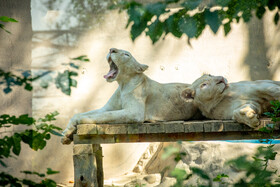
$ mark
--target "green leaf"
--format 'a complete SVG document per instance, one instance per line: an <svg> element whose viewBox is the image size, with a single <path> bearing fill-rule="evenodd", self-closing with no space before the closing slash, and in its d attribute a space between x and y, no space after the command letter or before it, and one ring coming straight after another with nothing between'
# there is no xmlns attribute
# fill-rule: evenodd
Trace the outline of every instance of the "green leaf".
<svg viewBox="0 0 280 187"><path fill-rule="evenodd" d="M186 178L187 174L185 170L177 168L176 168L171 172L171 176L176 178L178 180L184 180Z"/></svg>
<svg viewBox="0 0 280 187"><path fill-rule="evenodd" d="M192 10L196 9L200 4L202 0L186 0L188 1L184 1L181 5L186 8Z"/></svg>
<svg viewBox="0 0 280 187"><path fill-rule="evenodd" d="M131 2L129 6L128 6L129 8L127 9L127 13L129 16L128 22L126 26L126 29L130 23L133 22L135 23L133 24L140 25L144 23L141 23L141 18L143 22L144 21L146 21L143 18L144 14L146 13L144 7L143 9L142 5L136 2Z"/></svg>
<svg viewBox="0 0 280 187"><path fill-rule="evenodd" d="M159 16L167 11L165 11L166 7L166 4L164 4L160 2L156 3L153 3L149 4L145 7L148 12L154 15Z"/></svg>
<svg viewBox="0 0 280 187"><path fill-rule="evenodd" d="M180 17L176 15L178 14L175 14L170 16L165 20L164 25L165 23L165 29L166 33L170 33L169 32L173 34L175 37L180 38L182 35L182 33L178 25L179 18L177 17Z"/></svg>
<svg viewBox="0 0 280 187"><path fill-rule="evenodd" d="M213 12L209 12L211 11L208 9L206 9L205 12L205 21L210 27L212 31L216 34L220 26L220 22L218 12L217 10Z"/></svg>
<svg viewBox="0 0 280 187"><path fill-rule="evenodd" d="M81 67L77 65L76 64L71 62L72 63L69 63L70 66L76 69L79 69Z"/></svg>
<svg viewBox="0 0 280 187"><path fill-rule="evenodd" d="M266 10L265 9L263 6L261 6L257 8L256 12L256 16L260 19L262 18Z"/></svg>
<svg viewBox="0 0 280 187"><path fill-rule="evenodd" d="M72 79L71 80L70 86L75 87L77 87L77 83L78 84L76 80Z"/></svg>
<svg viewBox="0 0 280 187"><path fill-rule="evenodd" d="M213 180L214 181L219 182L223 181L220 179L224 178L228 178L229 176L225 174L220 174L216 176Z"/></svg>
<svg viewBox="0 0 280 187"><path fill-rule="evenodd" d="M56 182L50 179L44 179L46 180L42 180L41 183L43 186L50 187L56 187L57 186Z"/></svg>
<svg viewBox="0 0 280 187"><path fill-rule="evenodd" d="M177 147L169 146L164 148L164 153L162 155L162 159L166 159L174 154L179 152L179 148Z"/></svg>
<svg viewBox="0 0 280 187"><path fill-rule="evenodd" d="M157 20L152 23L148 28L148 31L146 33L150 38L152 40L153 44L158 41L161 36L163 32L163 23L161 22L157 19Z"/></svg>
<svg viewBox="0 0 280 187"><path fill-rule="evenodd" d="M11 34L11 32L5 29L4 25L2 24L0 24L0 28L4 30L6 32L10 34Z"/></svg>
<svg viewBox="0 0 280 187"><path fill-rule="evenodd" d="M267 133L271 133L272 131L273 130L266 128L268 127L263 127L259 129L258 130L258 131Z"/></svg>
<svg viewBox="0 0 280 187"><path fill-rule="evenodd" d="M190 168L194 174L196 174L202 178L208 180L210 180L210 178L206 173L206 172L199 168L195 167L192 167Z"/></svg>
<svg viewBox="0 0 280 187"><path fill-rule="evenodd" d="M206 24L204 18L204 14L202 13L198 13L194 15L194 17L197 22L197 32L195 36L197 38L200 36L205 28Z"/></svg>
<svg viewBox="0 0 280 187"><path fill-rule="evenodd" d="M90 61L88 57L87 59L87 55L83 55L79 56L75 58L71 58L72 60L76 60L85 62L89 62ZM70 63L70 65L71 65L71 64Z"/></svg>
<svg viewBox="0 0 280 187"><path fill-rule="evenodd" d="M245 9L243 12L242 17L245 22L248 22L252 16L250 9Z"/></svg>
<svg viewBox="0 0 280 187"><path fill-rule="evenodd" d="M167 4L176 3L180 1L178 0L165 0L165 3Z"/></svg>
<svg viewBox="0 0 280 187"><path fill-rule="evenodd" d="M29 171L22 171L20 172L25 174L32 175L36 175L40 177L45 177L46 175L42 173L35 172Z"/></svg>
<svg viewBox="0 0 280 187"><path fill-rule="evenodd" d="M143 23L143 22L139 24L136 24L134 23L131 28L130 32L130 36L133 41L139 36L141 35L141 34L145 29L147 25L145 24L147 23Z"/></svg>
<svg viewBox="0 0 280 187"><path fill-rule="evenodd" d="M216 3L221 6L224 7L226 7L229 3L231 0L216 0Z"/></svg>
<svg viewBox="0 0 280 187"><path fill-rule="evenodd" d="M46 134L45 137L46 140L48 140L52 137L51 136L50 134Z"/></svg>
<svg viewBox="0 0 280 187"><path fill-rule="evenodd" d="M197 25L196 20L191 17L185 16L186 17L182 17L179 21L179 26L181 31L186 34L189 38L192 38L196 35L197 31Z"/></svg>
<svg viewBox="0 0 280 187"><path fill-rule="evenodd" d="M56 131L52 130L50 130L50 133L54 135L62 137L63 135L60 133Z"/></svg>
<svg viewBox="0 0 280 187"><path fill-rule="evenodd" d="M275 25L277 25L279 20L279 13L277 12L274 17L274 21Z"/></svg>
<svg viewBox="0 0 280 187"><path fill-rule="evenodd" d="M277 0L268 0L268 4L267 5L269 9L270 10L274 10L276 7Z"/></svg>
<svg viewBox="0 0 280 187"><path fill-rule="evenodd" d="M12 18L4 16L1 16L0 19L0 21L5 22L18 22L18 21Z"/></svg>
<svg viewBox="0 0 280 187"><path fill-rule="evenodd" d="M50 175L60 173L59 171L55 171L50 168L47 168L47 174Z"/></svg>
<svg viewBox="0 0 280 187"><path fill-rule="evenodd" d="M11 92L13 90L9 87L8 87L4 89L3 90L5 94L7 94Z"/></svg>
<svg viewBox="0 0 280 187"><path fill-rule="evenodd" d="M31 84L27 83L26 84L24 88L26 90L31 91L33 88Z"/></svg>
<svg viewBox="0 0 280 187"><path fill-rule="evenodd" d="M7 166L0 158L0 163L3 167L7 167Z"/></svg>
<svg viewBox="0 0 280 187"><path fill-rule="evenodd" d="M17 120L18 124L22 124L31 125L35 123L35 119L31 117L28 116L28 114L22 114L24 115L20 115Z"/></svg>
<svg viewBox="0 0 280 187"><path fill-rule="evenodd" d="M21 143L20 145L21 141L21 137L17 134L15 134L11 137L13 144L13 148L12 150L14 154L19 155L21 150Z"/></svg>
<svg viewBox="0 0 280 187"><path fill-rule="evenodd" d="M230 22L229 22L225 24L224 25L224 31L226 37L227 35L230 31L231 29Z"/></svg>

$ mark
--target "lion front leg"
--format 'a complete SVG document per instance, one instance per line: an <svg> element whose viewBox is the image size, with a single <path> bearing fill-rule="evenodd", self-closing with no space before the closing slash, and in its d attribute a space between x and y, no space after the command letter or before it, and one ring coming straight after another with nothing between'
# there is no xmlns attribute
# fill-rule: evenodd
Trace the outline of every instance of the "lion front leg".
<svg viewBox="0 0 280 187"><path fill-rule="evenodd" d="M238 123L242 123L247 125L252 128L254 128L258 127L260 123L257 112L253 108L250 104L247 104L235 110L234 109L233 116L233 120L237 121Z"/></svg>
<svg viewBox="0 0 280 187"><path fill-rule="evenodd" d="M70 120L66 128L62 133L63 137L61 139L61 143L64 144L69 144L71 143L73 139L73 135L76 131L77 126L79 121L79 114L78 116L77 114L73 116Z"/></svg>

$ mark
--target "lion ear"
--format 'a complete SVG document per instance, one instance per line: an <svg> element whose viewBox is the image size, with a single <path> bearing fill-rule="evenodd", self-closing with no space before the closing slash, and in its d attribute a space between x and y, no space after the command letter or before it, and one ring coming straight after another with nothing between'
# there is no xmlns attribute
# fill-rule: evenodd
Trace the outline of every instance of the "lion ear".
<svg viewBox="0 0 280 187"><path fill-rule="evenodd" d="M142 73L146 70L147 70L149 66L144 64L139 64L136 68L136 72L138 73Z"/></svg>
<svg viewBox="0 0 280 187"><path fill-rule="evenodd" d="M193 89L189 88L188 88L184 90L183 90L181 94L181 97L184 101L189 102L193 101L194 100L195 92Z"/></svg>

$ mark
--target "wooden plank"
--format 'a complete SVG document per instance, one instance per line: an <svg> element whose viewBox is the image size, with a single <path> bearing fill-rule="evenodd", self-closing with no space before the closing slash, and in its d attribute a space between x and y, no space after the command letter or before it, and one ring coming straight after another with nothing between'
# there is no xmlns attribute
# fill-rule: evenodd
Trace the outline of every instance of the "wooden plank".
<svg viewBox="0 0 280 187"><path fill-rule="evenodd" d="M97 125L95 124L81 124L77 126L77 134L81 135L92 134L97 134Z"/></svg>
<svg viewBox="0 0 280 187"><path fill-rule="evenodd" d="M234 120L229 120L227 121L225 120L223 121L225 132L231 132L244 131L244 127L242 127L246 125L242 124L239 124L233 121Z"/></svg>
<svg viewBox="0 0 280 187"><path fill-rule="evenodd" d="M92 144L93 151L95 154L96 161L97 173L97 177L98 187L103 187L104 185L104 180L103 163L103 157L102 146L101 148L100 144Z"/></svg>
<svg viewBox="0 0 280 187"><path fill-rule="evenodd" d="M164 142L187 141L199 141L222 140L231 140L254 139L261 139L270 138L271 136L267 133L260 132L256 131L243 132L237 131L232 131L230 132L213 132L205 133L201 132L199 133L195 132L189 133L161 133L149 134L127 135L122 135L124 134L116 135L102 135L105 137L101 138L98 136L90 136L84 137L74 136L74 144L90 144L95 143L95 144L118 143L122 143L145 142ZM274 131L274 135L279 135L279 131ZM113 139L115 141L110 141Z"/></svg>
<svg viewBox="0 0 280 187"><path fill-rule="evenodd" d="M164 123L147 123L146 126L147 130L147 134L159 133L163 133L165 132L165 128Z"/></svg>
<svg viewBox="0 0 280 187"><path fill-rule="evenodd" d="M96 158L91 145L74 145L73 151L74 155L73 154L74 170L74 179L75 183L74 186L91 186L98 187L97 176Z"/></svg>
<svg viewBox="0 0 280 187"><path fill-rule="evenodd" d="M203 122L199 121L187 121L189 122L184 122L185 130L186 133L193 132L204 132L204 129Z"/></svg>
<svg viewBox="0 0 280 187"><path fill-rule="evenodd" d="M146 123L142 123L140 124L128 124L128 134L140 134L147 133L147 130Z"/></svg>
<svg viewBox="0 0 280 187"><path fill-rule="evenodd" d="M218 132L221 137L217 140L227 140L228 137L233 138L228 135L235 135L234 139L254 138L252 136L258 137L258 129L272 122L268 119L264 119L266 120L261 120L261 126L257 129L252 129L246 125L237 123L232 120L216 120L194 121L180 121L162 122L152 123L130 124L84 124L78 126L78 135L74 135L74 143L97 144L102 143L111 143L134 142L150 142L147 140L160 142L163 141L176 141L180 140L180 137L185 139L193 139L193 133L195 133L195 140L199 140L199 136L202 141L207 139L216 140L210 137L216 137ZM276 127L275 132L279 132L280 124Z"/></svg>
<svg viewBox="0 0 280 187"><path fill-rule="evenodd" d="M165 133L181 133L185 131L184 124L183 126L184 121L174 121L170 122L166 122L164 123L165 127Z"/></svg>
<svg viewBox="0 0 280 187"><path fill-rule="evenodd" d="M127 126L130 124L97 124L96 126L97 130L97 134L101 134L99 135L106 134L127 134Z"/></svg>
<svg viewBox="0 0 280 187"><path fill-rule="evenodd" d="M203 125L204 127L204 132L220 132L224 131L224 125L223 121L219 120L213 120L209 121L205 121Z"/></svg>
<svg viewBox="0 0 280 187"><path fill-rule="evenodd" d="M110 144L116 143L115 140L115 136L113 135L74 135L74 139L73 139L74 144L101 144L100 142L104 143L105 144L112 143ZM81 143L82 142L84 143Z"/></svg>

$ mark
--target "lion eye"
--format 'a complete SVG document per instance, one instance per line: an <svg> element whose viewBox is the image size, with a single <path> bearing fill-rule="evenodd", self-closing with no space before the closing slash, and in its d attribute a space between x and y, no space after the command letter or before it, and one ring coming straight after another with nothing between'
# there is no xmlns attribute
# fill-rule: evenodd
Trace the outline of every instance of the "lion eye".
<svg viewBox="0 0 280 187"><path fill-rule="evenodd" d="M206 83L202 83L204 84L200 84L202 85L199 87L204 88L208 85Z"/></svg>

